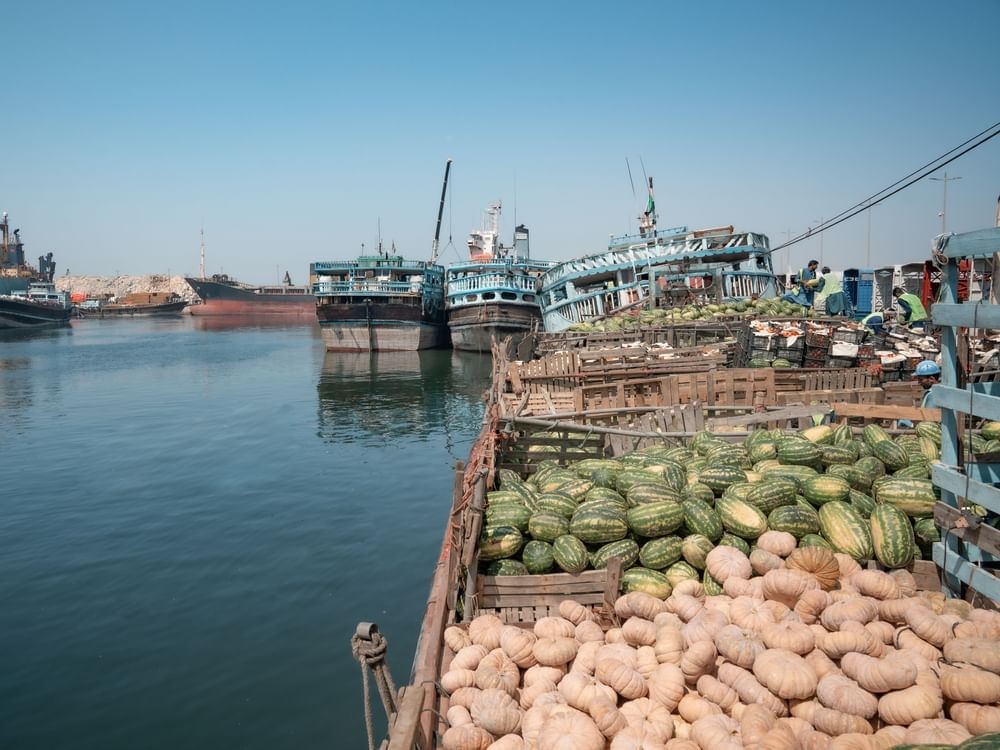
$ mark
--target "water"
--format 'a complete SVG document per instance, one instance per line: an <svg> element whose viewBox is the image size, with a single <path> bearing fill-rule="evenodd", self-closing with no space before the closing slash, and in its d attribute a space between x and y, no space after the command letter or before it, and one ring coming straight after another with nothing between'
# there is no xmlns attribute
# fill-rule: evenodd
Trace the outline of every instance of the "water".
<svg viewBox="0 0 1000 750"><path fill-rule="evenodd" d="M358 621L375 620L390 640L390 662L397 684L406 682L450 503L455 458L465 458L482 419L480 396L489 378L489 358L448 351L367 355L326 353L314 326L184 319L75 321L72 329L0 339L0 467L0 748L342 748L365 746L359 667L350 655L350 637Z"/></svg>

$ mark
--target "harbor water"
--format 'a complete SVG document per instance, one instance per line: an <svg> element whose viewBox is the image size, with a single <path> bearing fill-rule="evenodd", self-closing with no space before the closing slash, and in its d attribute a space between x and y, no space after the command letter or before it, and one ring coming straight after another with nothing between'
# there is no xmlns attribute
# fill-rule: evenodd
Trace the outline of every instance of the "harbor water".
<svg viewBox="0 0 1000 750"><path fill-rule="evenodd" d="M364 354L325 353L316 327L265 321L179 318L74 321L72 328L0 339L0 451L4 476L0 512L0 748L349 748L366 746L360 671L349 650L356 622L375 620L389 640L390 664L397 684L405 685L449 509L455 460L465 458L482 419L481 399L491 371L488 357L449 351Z"/></svg>

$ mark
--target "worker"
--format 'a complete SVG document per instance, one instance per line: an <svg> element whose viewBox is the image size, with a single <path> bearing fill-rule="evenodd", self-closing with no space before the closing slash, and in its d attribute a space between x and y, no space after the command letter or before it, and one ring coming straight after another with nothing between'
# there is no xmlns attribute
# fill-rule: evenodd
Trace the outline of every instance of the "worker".
<svg viewBox="0 0 1000 750"><path fill-rule="evenodd" d="M811 307L814 300L815 289L819 284L816 271L819 265L818 261L814 260L810 260L805 268L800 269L797 282L802 290L802 295L806 302L806 307Z"/></svg>
<svg viewBox="0 0 1000 750"><path fill-rule="evenodd" d="M919 297L914 294L907 292L901 287L893 287L892 292L900 309L899 320L914 330L924 330L929 317Z"/></svg>
<svg viewBox="0 0 1000 750"><path fill-rule="evenodd" d="M913 376L925 391L921 400L921 408L925 408L928 404L932 386L940 382L941 368L937 363L931 360L922 360L916 367Z"/></svg>
<svg viewBox="0 0 1000 750"><path fill-rule="evenodd" d="M826 297L826 314L832 316L851 316L851 304L843 288L840 272L832 272L829 267L824 266L822 270L822 276L819 280L816 288L817 294Z"/></svg>
<svg viewBox="0 0 1000 750"><path fill-rule="evenodd" d="M868 315L861 320L862 324L876 334L882 334L884 331L884 324L886 321L886 315L883 310L878 310Z"/></svg>

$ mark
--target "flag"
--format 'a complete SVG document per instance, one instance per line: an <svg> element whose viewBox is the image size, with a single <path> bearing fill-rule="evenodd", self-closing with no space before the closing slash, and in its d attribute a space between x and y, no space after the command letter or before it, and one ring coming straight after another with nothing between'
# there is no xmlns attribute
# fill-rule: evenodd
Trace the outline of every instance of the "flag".
<svg viewBox="0 0 1000 750"><path fill-rule="evenodd" d="M645 213L648 216L652 216L655 210L655 202L651 193L648 197L646 210Z"/></svg>

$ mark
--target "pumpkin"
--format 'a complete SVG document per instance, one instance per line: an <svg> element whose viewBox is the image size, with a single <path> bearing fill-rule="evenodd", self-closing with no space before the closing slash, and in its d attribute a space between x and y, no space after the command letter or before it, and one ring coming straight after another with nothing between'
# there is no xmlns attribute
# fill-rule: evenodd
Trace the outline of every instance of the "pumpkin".
<svg viewBox="0 0 1000 750"><path fill-rule="evenodd" d="M913 661L900 654L892 654L880 659L875 658L856 652L844 653L840 663L841 668L846 675L858 683L860 687L872 693L886 693L907 688L915 684L917 676L917 668Z"/></svg>
<svg viewBox="0 0 1000 750"><path fill-rule="evenodd" d="M878 699L871 693L863 689L853 680L845 676L831 675L824 676L818 683L816 689L816 698L823 706L849 714L857 715L867 719L874 717L878 711Z"/></svg>
<svg viewBox="0 0 1000 750"><path fill-rule="evenodd" d="M802 571L785 567L787 568L769 571L763 577L763 593L765 599L779 601L791 609L803 593L810 589L820 588L815 577Z"/></svg>
<svg viewBox="0 0 1000 750"><path fill-rule="evenodd" d="M472 641L467 631L461 627L455 626L450 626L444 630L444 641L450 650L456 653L467 646L472 645Z"/></svg>
<svg viewBox="0 0 1000 750"><path fill-rule="evenodd" d="M459 688L474 686L476 674L474 670L468 669L451 669L442 675L440 685L446 694L450 694Z"/></svg>
<svg viewBox="0 0 1000 750"><path fill-rule="evenodd" d="M737 702L739 697L733 689L716 678L709 675L703 675L697 679L697 692L707 700L720 707L723 711L727 711Z"/></svg>
<svg viewBox="0 0 1000 750"><path fill-rule="evenodd" d="M776 718L772 712L760 704L752 704L747 706L739 720L741 738L746 747L755 747L760 741L775 724Z"/></svg>
<svg viewBox="0 0 1000 750"><path fill-rule="evenodd" d="M620 709L629 726L635 727L650 726L665 741L673 737L674 723L669 711L664 707L646 698L639 699L627 702Z"/></svg>
<svg viewBox="0 0 1000 750"><path fill-rule="evenodd" d="M797 547L797 539L791 533L780 531L770 530L763 533L756 541L757 547L779 557L786 557Z"/></svg>
<svg viewBox="0 0 1000 750"><path fill-rule="evenodd" d="M684 594L672 594L666 601L667 610L677 615L683 622L688 622L694 618L704 607L703 601L695 597Z"/></svg>
<svg viewBox="0 0 1000 750"><path fill-rule="evenodd" d="M685 625L682 631L686 644L689 648L695 641L711 641L717 632L730 623L726 614L716 609L705 608L698 615Z"/></svg>
<svg viewBox="0 0 1000 750"><path fill-rule="evenodd" d="M818 589L806 590L794 605L794 611L803 623L808 625L817 622L822 612L831 602L829 595L825 591Z"/></svg>
<svg viewBox="0 0 1000 750"><path fill-rule="evenodd" d="M723 713L722 709L717 705L694 692L685 695L679 703L676 710L679 715L686 721L693 724L698 720L706 716Z"/></svg>
<svg viewBox="0 0 1000 750"><path fill-rule="evenodd" d="M602 696L593 699L588 708L588 713L603 736L610 739L627 727L626 718L620 713L615 702Z"/></svg>
<svg viewBox="0 0 1000 750"><path fill-rule="evenodd" d="M666 750L702 750L696 741L689 739L676 737L665 744ZM684 725L689 727L685 721Z"/></svg>
<svg viewBox="0 0 1000 750"><path fill-rule="evenodd" d="M739 722L730 717L720 714L706 716L692 723L692 737L702 749L721 750L742 750L743 746L739 732L740 727Z"/></svg>
<svg viewBox="0 0 1000 750"><path fill-rule="evenodd" d="M480 727L470 724L450 727L442 737L442 746L444 750L486 750L493 743L494 739L488 732Z"/></svg>
<svg viewBox="0 0 1000 750"><path fill-rule="evenodd" d="M842 629L838 632L827 633L823 638L817 640L817 646L833 660L841 659L848 652L858 652L873 656L881 656L884 651L884 644L862 626L854 621L842 624ZM851 629L850 625L857 626Z"/></svg>
<svg viewBox="0 0 1000 750"><path fill-rule="evenodd" d="M811 666L799 655L784 649L769 649L756 657L753 666L753 673L759 682L780 698L787 699L805 699L813 696L817 686L817 677Z"/></svg>
<svg viewBox="0 0 1000 750"><path fill-rule="evenodd" d="M539 637L533 645L532 653L538 664L545 666L556 667L568 664L575 656L580 645L573 637Z"/></svg>
<svg viewBox="0 0 1000 750"><path fill-rule="evenodd" d="M920 654L928 661L935 662L942 658L942 652L932 645L921 638L908 627L898 628L895 634L893 644L896 648L901 650L908 649Z"/></svg>
<svg viewBox="0 0 1000 750"><path fill-rule="evenodd" d="M648 695L650 699L671 711L675 709L685 693L685 675L677 665L670 663L661 663L647 680Z"/></svg>
<svg viewBox="0 0 1000 750"><path fill-rule="evenodd" d="M538 750L602 750L605 746L605 739L589 715L573 709L568 709L551 714L543 723L538 733L536 745Z"/></svg>
<svg viewBox="0 0 1000 750"><path fill-rule="evenodd" d="M976 736L989 733L1000 732L1000 707L994 706L985 706L972 703L954 703L949 708L949 715L952 720L962 725L972 734Z"/></svg>
<svg viewBox="0 0 1000 750"><path fill-rule="evenodd" d="M834 556L840 568L840 577L844 579L848 579L855 573L861 571L861 566L851 557L843 553L835 552Z"/></svg>
<svg viewBox="0 0 1000 750"><path fill-rule="evenodd" d="M723 583L730 577L749 579L753 572L749 558L740 550L734 547L720 545L712 549L706 557L705 563L707 571L716 581Z"/></svg>
<svg viewBox="0 0 1000 750"><path fill-rule="evenodd" d="M903 741L908 744L930 744L957 745L972 736L968 730L961 724L945 719L922 719L915 722L908 727Z"/></svg>
<svg viewBox="0 0 1000 750"><path fill-rule="evenodd" d="M614 658L619 660L631 667L635 669L638 665L637 655L636 650L624 643L610 643L601 647L597 653L597 662L604 658Z"/></svg>
<svg viewBox="0 0 1000 750"><path fill-rule="evenodd" d="M605 642L609 644L616 643L624 643L624 639L620 628L612 628L605 632Z"/></svg>
<svg viewBox="0 0 1000 750"><path fill-rule="evenodd" d="M680 668L689 684L695 684L700 676L711 670L715 663L717 655L717 650L715 644L709 640L694 642L683 655L680 664Z"/></svg>
<svg viewBox="0 0 1000 750"><path fill-rule="evenodd" d="M747 632L735 625L730 625L723 628L716 634L715 641L717 652L734 664L744 668L751 668L757 656L766 650L766 646L761 638L755 634Z"/></svg>
<svg viewBox="0 0 1000 750"><path fill-rule="evenodd" d="M816 701L802 701L792 705L791 712L793 716L803 719L819 731L832 736L851 733L872 734L873 730L869 722L861 717L826 708Z"/></svg>
<svg viewBox="0 0 1000 750"><path fill-rule="evenodd" d="M705 602L706 594L703 584L696 580L692 579L686 579L682 581L673 589L673 593L680 595L688 595Z"/></svg>
<svg viewBox="0 0 1000 750"><path fill-rule="evenodd" d="M797 622L782 620L782 621L765 625L760 632L763 641L768 648L784 649L800 655L809 654L815 647L815 636L813 632L807 625Z"/></svg>
<svg viewBox="0 0 1000 750"><path fill-rule="evenodd" d="M723 663L718 666L717 674L719 680L733 689L739 696L741 701L747 705L759 703L778 717L788 716L788 705L764 687L752 673L734 664Z"/></svg>
<svg viewBox="0 0 1000 750"><path fill-rule="evenodd" d="M952 640L953 636L950 627L947 622L931 611L920 607L914 607L906 611L904 616L907 626L920 638L933 646L940 648L944 646L947 641Z"/></svg>
<svg viewBox="0 0 1000 750"><path fill-rule="evenodd" d="M472 724L472 719L468 709L463 706L451 705L446 714L446 720L450 727Z"/></svg>
<svg viewBox="0 0 1000 750"><path fill-rule="evenodd" d="M532 651L537 639L532 632L513 626L504 626L500 632L500 647L507 656L520 668L527 669L537 664L537 660Z"/></svg>
<svg viewBox="0 0 1000 750"><path fill-rule="evenodd" d="M622 634L626 643L633 646L652 645L656 642L656 626L650 621L637 616L633 616L626 620L622 626Z"/></svg>
<svg viewBox="0 0 1000 750"><path fill-rule="evenodd" d="M559 617L541 617L534 625L534 634L539 638L573 638L575 634L575 624L565 618Z"/></svg>
<svg viewBox="0 0 1000 750"><path fill-rule="evenodd" d="M1000 676L973 666L964 665L960 666L952 666L946 665L941 668L940 675L941 690L945 697L952 701L988 704L1000 702Z"/></svg>
<svg viewBox="0 0 1000 750"><path fill-rule="evenodd" d="M557 690L556 684L547 679L536 679L531 685L523 687L520 691L518 704L521 709L526 710L530 708L538 696L549 692L553 692Z"/></svg>
<svg viewBox="0 0 1000 750"><path fill-rule="evenodd" d="M912 597L907 599L883 600L877 603L880 618L895 625L900 625L905 624L905 615L908 610L915 606L929 608L927 601L918 597Z"/></svg>
<svg viewBox="0 0 1000 750"><path fill-rule="evenodd" d="M610 750L664 750L665 746L664 740L647 723L639 726L629 725L615 735L610 744Z"/></svg>
<svg viewBox="0 0 1000 750"><path fill-rule="evenodd" d="M660 663L668 663L679 664L685 647L683 635L680 630L672 627L658 628L656 641L653 646L657 658Z"/></svg>
<svg viewBox="0 0 1000 750"><path fill-rule="evenodd" d="M944 658L951 664L966 663L996 674L1000 674L1000 651L994 642L979 638L958 638L947 642L944 646Z"/></svg>
<svg viewBox="0 0 1000 750"><path fill-rule="evenodd" d="M597 664L595 675L599 681L610 687L619 695L628 700L644 696L647 691L646 682L638 671L621 661L611 658L599 658Z"/></svg>
<svg viewBox="0 0 1000 750"><path fill-rule="evenodd" d="M583 711L589 710L590 703L598 696L603 696L612 701L617 702L617 695L611 687L595 682L594 679L582 673L570 672L558 684L559 693L563 696L569 705L576 709Z"/></svg>
<svg viewBox="0 0 1000 750"><path fill-rule="evenodd" d="M630 614L620 613L619 617L624 620L630 617L638 617L652 621L659 614L666 611L664 602L658 598L642 591L630 592L623 597L623 608L628 610ZM616 614L618 611L616 602Z"/></svg>
<svg viewBox="0 0 1000 750"><path fill-rule="evenodd" d="M942 708L943 704L942 698L940 693L929 688L918 684L902 690L886 693L879 698L878 712L880 719L886 723L907 726L920 719L934 718Z"/></svg>
<svg viewBox="0 0 1000 750"><path fill-rule="evenodd" d="M493 688L503 689L510 696L515 695L520 682L520 673L516 664L512 661L498 648L491 652L481 660L475 672L476 680L476 687L482 690ZM575 652L575 641L573 647Z"/></svg>
<svg viewBox="0 0 1000 750"><path fill-rule="evenodd" d="M567 599L559 603L558 611L560 616L565 619L578 626L583 622L596 620L596 615L587 607L573 600Z"/></svg>
<svg viewBox="0 0 1000 750"><path fill-rule="evenodd" d="M490 745L486 750L524 750L524 742L521 736L514 734L510 734L500 738Z"/></svg>
<svg viewBox="0 0 1000 750"><path fill-rule="evenodd" d="M636 668L642 675L644 679L648 680L651 675L655 672L659 665L654 649L650 646L640 646L636 651Z"/></svg>
<svg viewBox="0 0 1000 750"><path fill-rule="evenodd" d="M886 725L875 732L875 738L886 747L890 748L897 744L901 744L905 738L906 728L895 725Z"/></svg>
<svg viewBox="0 0 1000 750"><path fill-rule="evenodd" d="M451 669L476 669L481 661L489 652L484 646L475 644L460 649L452 660L451 665Z"/></svg>
<svg viewBox="0 0 1000 750"><path fill-rule="evenodd" d="M594 641L603 643L604 639L604 631L598 623L592 620L585 620L575 626L575 639L582 644Z"/></svg>
<svg viewBox="0 0 1000 750"><path fill-rule="evenodd" d="M673 612L664 611L657 615L653 621L658 630L664 627L672 627L679 630L684 626L684 621Z"/></svg>
<svg viewBox="0 0 1000 750"><path fill-rule="evenodd" d="M765 734L759 745L760 750L796 750L801 746L800 740L790 725L782 723L776 723L774 727Z"/></svg>
<svg viewBox="0 0 1000 750"><path fill-rule="evenodd" d="M864 627L878 640L887 645L892 644L895 633L895 628L889 623L879 620L867 623Z"/></svg>
<svg viewBox="0 0 1000 750"><path fill-rule="evenodd" d="M475 697L481 692L479 688L475 687L462 687L453 691L449 697L449 701L450 705L457 705L469 708Z"/></svg>
<svg viewBox="0 0 1000 750"><path fill-rule="evenodd" d="M822 679L826 676L831 674L836 675L844 674L834 661L829 658L824 652L817 648L804 656L806 662L810 664L816 674L818 679Z"/></svg>
<svg viewBox="0 0 1000 750"><path fill-rule="evenodd" d="M763 598L763 581L761 577L756 577L749 580L732 577L723 582L723 590L725 594L731 597L744 596L749 596L755 598Z"/></svg>
<svg viewBox="0 0 1000 750"><path fill-rule="evenodd" d="M770 570L775 570L784 567L784 561L778 556L762 548L752 549L749 559L754 572L759 575L763 575Z"/></svg>
<svg viewBox="0 0 1000 750"><path fill-rule="evenodd" d="M472 643L484 646L489 651L498 648L500 644L500 634L503 624L497 616L489 614L485 614L476 617L470 622L468 631Z"/></svg>
<svg viewBox="0 0 1000 750"><path fill-rule="evenodd" d="M474 723L481 727L494 736L501 736L515 732L519 728L521 720L521 712L519 706L509 694L501 689L483 689L473 701L469 711Z"/></svg>
<svg viewBox="0 0 1000 750"><path fill-rule="evenodd" d="M912 574L904 568L890 570L888 574L895 579L900 591L900 597L907 598L914 596L918 589L916 582Z"/></svg>
<svg viewBox="0 0 1000 750"><path fill-rule="evenodd" d="M882 571L874 570L861 570L853 575L851 581L862 594L881 600L900 598L900 588L895 578Z"/></svg>
<svg viewBox="0 0 1000 750"><path fill-rule="evenodd" d="M844 622L852 621L864 624L878 617L878 608L873 600L860 597L856 597L851 599L830 604L821 614L820 621L827 630L832 632L839 630Z"/></svg>

